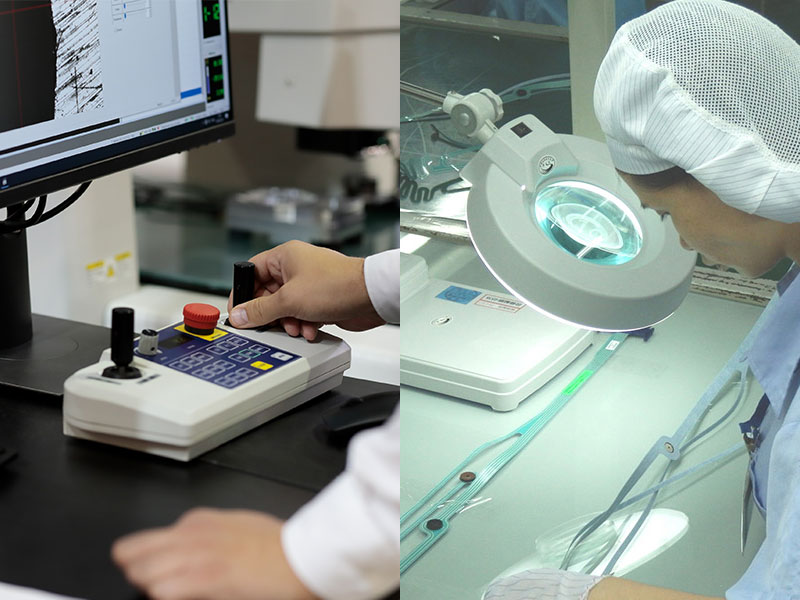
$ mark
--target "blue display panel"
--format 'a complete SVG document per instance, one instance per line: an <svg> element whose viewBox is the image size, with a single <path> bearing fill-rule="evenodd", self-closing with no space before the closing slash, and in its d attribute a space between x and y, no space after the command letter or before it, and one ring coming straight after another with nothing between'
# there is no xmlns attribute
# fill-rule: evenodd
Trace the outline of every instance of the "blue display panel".
<svg viewBox="0 0 800 600"><path fill-rule="evenodd" d="M159 353L153 356L138 354L138 341L135 345L136 356L212 383L228 389L232 389L300 358L300 356L275 347L266 345L220 329L208 336L199 336L188 333L179 325L159 331Z"/></svg>

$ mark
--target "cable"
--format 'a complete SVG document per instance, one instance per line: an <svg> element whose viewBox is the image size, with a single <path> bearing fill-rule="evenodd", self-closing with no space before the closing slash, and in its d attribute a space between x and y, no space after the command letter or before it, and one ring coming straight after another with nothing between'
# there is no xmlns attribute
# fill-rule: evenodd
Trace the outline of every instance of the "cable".
<svg viewBox="0 0 800 600"><path fill-rule="evenodd" d="M597 352L587 366L559 394L543 411L506 435L484 443L475 450L401 517L401 541L412 533L425 538L400 560L400 575L406 571L434 545L449 529L451 520L464 509L504 466L516 457L527 445L554 417L615 352L629 334L615 332ZM473 461L487 450L502 447L511 437L515 440L477 473L467 469ZM455 484L444 496L431 503L448 484Z"/></svg>
<svg viewBox="0 0 800 600"><path fill-rule="evenodd" d="M463 143L449 137L434 125L430 125L434 132L431 137L432 142L441 142L455 148L464 150L469 149L476 151L481 147L473 143Z"/></svg>
<svg viewBox="0 0 800 600"><path fill-rule="evenodd" d="M8 209L8 217L5 221L0 221L0 234L18 231L46 221L54 217L64 211L82 196L91 183L90 180L79 185L77 190L65 200L51 210L44 212L47 200L47 195L40 196L37 200L32 199L21 203ZM37 202L36 209L30 220L24 218L25 213L32 207L34 202Z"/></svg>
<svg viewBox="0 0 800 600"><path fill-rule="evenodd" d="M46 213L44 215L39 221L39 223L46 221L62 212L80 198L92 182L88 181L81 184L73 194L64 201L54 208Z"/></svg>
<svg viewBox="0 0 800 600"><path fill-rule="evenodd" d="M36 200L32 199L9 208L8 211L8 218L0 224L0 232L5 233L22 230L35 224L41 219L46 203L46 196L41 196ZM30 219L25 219L25 213L37 202L35 213Z"/></svg>
<svg viewBox="0 0 800 600"><path fill-rule="evenodd" d="M8 210L9 219L16 220L20 216L24 217L24 213L28 211L33 204L36 201L32 199L23 202L23 203L10 207Z"/></svg>

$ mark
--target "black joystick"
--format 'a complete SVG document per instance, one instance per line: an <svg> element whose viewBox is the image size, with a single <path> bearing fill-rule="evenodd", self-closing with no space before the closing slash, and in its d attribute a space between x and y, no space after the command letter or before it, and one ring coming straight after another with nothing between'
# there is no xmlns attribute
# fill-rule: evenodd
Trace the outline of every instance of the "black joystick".
<svg viewBox="0 0 800 600"><path fill-rule="evenodd" d="M248 261L234 262L233 289L233 297L232 306L237 306L252 299L255 291L255 264ZM230 321L226 320L226 325L231 325Z"/></svg>
<svg viewBox="0 0 800 600"><path fill-rule="evenodd" d="M141 372L136 367L130 366L133 359L133 328L134 312L132 308L119 307L112 310L111 345L111 356L114 366L108 367L103 371L103 377L115 379L132 379L142 377Z"/></svg>
<svg viewBox="0 0 800 600"><path fill-rule="evenodd" d="M233 306L236 306L252 299L255 289L255 264L247 261L243 261L234 263L233 292Z"/></svg>

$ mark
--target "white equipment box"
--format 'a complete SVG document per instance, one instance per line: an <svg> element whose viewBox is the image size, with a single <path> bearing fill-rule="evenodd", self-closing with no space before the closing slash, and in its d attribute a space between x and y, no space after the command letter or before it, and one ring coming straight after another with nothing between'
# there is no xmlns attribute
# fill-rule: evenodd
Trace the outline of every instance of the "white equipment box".
<svg viewBox="0 0 800 600"><path fill-rule="evenodd" d="M403 384L491 406L495 411L510 411L572 362L594 341L595 332L558 322L536 311L512 296L476 287L428 277L425 261L421 257L403 254L401 258L401 306L403 334L401 338L400 380Z"/></svg>
<svg viewBox="0 0 800 600"><path fill-rule="evenodd" d="M350 362L350 348L345 342L321 331L314 342L292 337L276 329L237 329L225 325L224 314L208 336L190 333L182 322L158 330L158 352L149 356L142 353L136 342L131 366L139 370L142 376L129 379L110 378L103 375L105 369L113 366L110 349L103 352L99 362L77 372L67 379L64 387L63 424L66 435L124 447L183 461L187 461L339 385Z"/></svg>

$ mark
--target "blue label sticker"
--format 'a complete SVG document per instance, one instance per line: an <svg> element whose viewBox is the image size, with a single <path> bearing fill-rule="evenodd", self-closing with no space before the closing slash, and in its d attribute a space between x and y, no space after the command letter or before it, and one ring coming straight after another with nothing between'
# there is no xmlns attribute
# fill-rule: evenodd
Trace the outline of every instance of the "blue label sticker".
<svg viewBox="0 0 800 600"><path fill-rule="evenodd" d="M450 286L444 290L435 297L463 304L468 304L478 296L481 295L479 291L454 286Z"/></svg>

